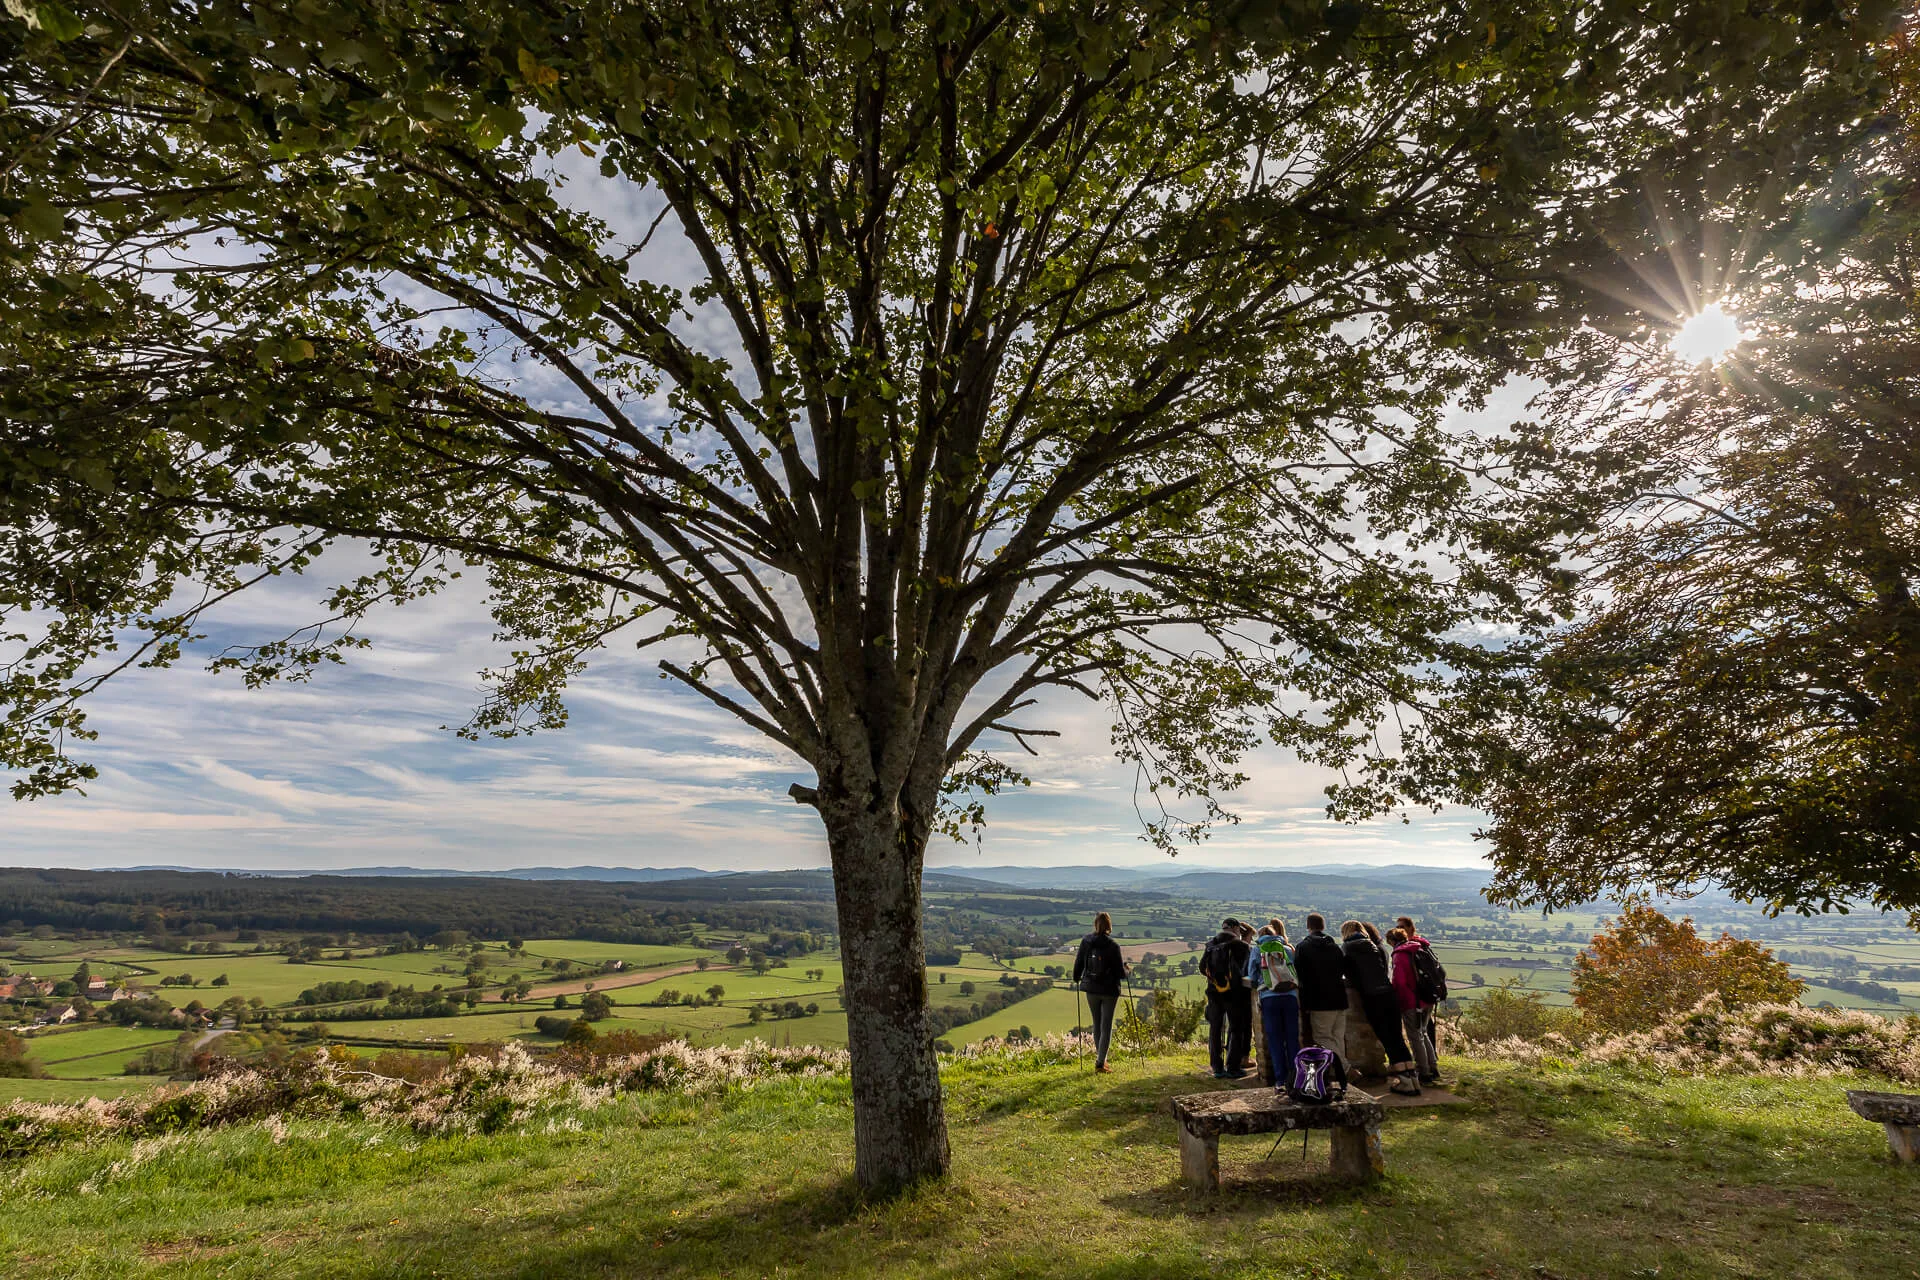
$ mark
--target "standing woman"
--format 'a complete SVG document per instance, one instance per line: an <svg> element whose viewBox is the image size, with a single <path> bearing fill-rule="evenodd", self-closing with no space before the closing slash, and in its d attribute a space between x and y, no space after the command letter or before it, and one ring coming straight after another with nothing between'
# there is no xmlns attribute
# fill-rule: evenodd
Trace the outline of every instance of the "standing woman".
<svg viewBox="0 0 1920 1280"><path fill-rule="evenodd" d="M1103 911L1095 915L1092 932L1081 939L1072 973L1073 983L1086 995L1092 1019L1093 1036L1096 1053L1095 1071L1108 1074L1111 1070L1106 1061L1111 1040L1113 1021L1126 969L1119 947L1111 937L1112 924L1110 915Z"/></svg>
<svg viewBox="0 0 1920 1280"><path fill-rule="evenodd" d="M1260 1016L1273 1074L1272 1083L1278 1092L1285 1093L1292 1080L1294 1059L1299 1049L1300 1016L1299 985L1293 951L1282 920L1273 917L1260 932L1253 962L1258 967L1257 985Z"/></svg>
<svg viewBox="0 0 1920 1280"><path fill-rule="evenodd" d="M1379 929L1370 922L1360 922L1361 928L1377 949L1390 968L1392 963L1392 948L1389 942L1383 938Z"/></svg>
<svg viewBox="0 0 1920 1280"><path fill-rule="evenodd" d="M1403 1026L1422 1085L1437 1083L1438 1077L1433 1049L1428 1037L1426 1023L1430 1016L1430 1007L1419 1001L1416 962L1422 944L1411 940L1406 930L1396 927L1388 932L1387 941L1393 945L1392 980L1398 1001Z"/></svg>
<svg viewBox="0 0 1920 1280"><path fill-rule="evenodd" d="M1397 996L1390 976L1387 959L1360 922L1349 920L1341 925L1342 945L1349 978L1357 989L1367 1021L1386 1052L1389 1060L1390 1089L1397 1094L1416 1095L1421 1094L1410 1049L1406 1042Z"/></svg>

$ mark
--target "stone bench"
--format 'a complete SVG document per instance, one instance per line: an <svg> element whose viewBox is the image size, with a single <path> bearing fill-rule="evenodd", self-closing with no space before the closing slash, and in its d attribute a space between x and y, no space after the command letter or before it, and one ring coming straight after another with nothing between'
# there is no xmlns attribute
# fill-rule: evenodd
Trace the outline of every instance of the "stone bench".
<svg viewBox="0 0 1920 1280"><path fill-rule="evenodd" d="M1359 1182L1370 1180L1385 1171L1378 1129L1385 1115L1381 1103L1371 1100L1352 1100L1323 1105L1301 1105L1270 1089L1245 1089L1182 1096L1172 1100L1172 1110L1178 1126L1183 1180L1191 1186L1214 1192L1219 1189L1218 1139L1224 1134L1245 1135L1276 1134L1299 1130L1324 1129L1331 1131L1331 1172L1337 1178Z"/></svg>
<svg viewBox="0 0 1920 1280"><path fill-rule="evenodd" d="M1895 1159L1904 1163L1920 1162L1920 1096L1877 1092L1848 1090L1847 1099L1852 1110L1863 1118L1883 1125Z"/></svg>

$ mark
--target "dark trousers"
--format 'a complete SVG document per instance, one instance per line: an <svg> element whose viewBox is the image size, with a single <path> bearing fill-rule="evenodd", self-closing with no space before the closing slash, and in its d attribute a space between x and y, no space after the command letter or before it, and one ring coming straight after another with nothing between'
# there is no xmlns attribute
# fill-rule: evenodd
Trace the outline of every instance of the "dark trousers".
<svg viewBox="0 0 1920 1280"><path fill-rule="evenodd" d="M1300 1046L1300 1012L1297 994L1291 991L1263 994L1258 997L1263 1029L1274 1074L1272 1084L1283 1091L1291 1083L1294 1061Z"/></svg>
<svg viewBox="0 0 1920 1280"><path fill-rule="evenodd" d="M1396 993L1390 987L1376 993L1361 992L1361 1001L1368 1023L1386 1052L1389 1068L1412 1062L1413 1056L1405 1037Z"/></svg>
<svg viewBox="0 0 1920 1280"><path fill-rule="evenodd" d="M1237 987L1223 993L1208 987L1206 1016L1209 1026L1209 1051L1212 1068L1215 1073L1244 1072L1251 1041L1251 1025L1250 990Z"/></svg>
<svg viewBox="0 0 1920 1280"><path fill-rule="evenodd" d="M1090 994L1086 996L1092 1020L1092 1032L1096 1056L1096 1066L1105 1064L1109 1049L1118 996Z"/></svg>

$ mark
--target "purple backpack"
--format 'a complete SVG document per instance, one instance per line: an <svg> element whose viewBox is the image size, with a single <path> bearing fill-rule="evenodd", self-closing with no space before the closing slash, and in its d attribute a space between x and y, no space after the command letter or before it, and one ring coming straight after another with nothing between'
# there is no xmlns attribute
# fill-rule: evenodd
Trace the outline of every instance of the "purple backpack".
<svg viewBox="0 0 1920 1280"><path fill-rule="evenodd" d="M1285 1090L1294 1102L1309 1105L1323 1105L1342 1100L1347 1090L1347 1077L1343 1062L1332 1050L1318 1046L1303 1046L1295 1055L1292 1078Z"/></svg>

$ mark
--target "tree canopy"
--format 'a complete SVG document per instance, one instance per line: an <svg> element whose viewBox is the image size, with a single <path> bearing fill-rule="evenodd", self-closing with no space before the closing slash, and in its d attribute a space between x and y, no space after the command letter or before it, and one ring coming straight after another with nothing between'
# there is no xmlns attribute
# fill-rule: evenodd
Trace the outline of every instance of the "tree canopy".
<svg viewBox="0 0 1920 1280"><path fill-rule="evenodd" d="M1713 883L1777 909L1824 910L1859 900L1920 912L1920 470L1920 279L1920 67L1909 27L1878 50L1887 95L1874 99L1880 119L1821 188L1789 201L1763 185L1729 202L1696 172L1676 172L1654 211L1670 234L1663 262L1650 253L1634 289L1683 314L1724 299L1747 335L1722 363L1689 368L1629 330L1597 341L1618 371L1611 395L1561 395L1543 418L1559 448L1587 464L1560 471L1569 504L1591 503L1597 524L1577 545L1588 566L1577 622L1551 637L1509 727L1511 758L1486 796L1500 896L1560 906L1648 884L1673 892Z"/></svg>
<svg viewBox="0 0 1920 1280"><path fill-rule="evenodd" d="M1454 769L1438 743L1454 679L1500 675L1508 661L1478 637L1543 626L1564 584L1548 539L1564 517L1501 483L1501 458L1449 419L1607 307L1574 268L1613 261L1615 223L1648 168L1766 152L1776 188L1824 181L1835 142L1854 128L1884 5L1190 3L810 4L540 0L535 3L10 3L1 33L0 255L0 614L16 626L0 681L0 756L29 797L84 783L82 698L119 665L177 661L208 607L270 574L333 572L326 621L214 659L255 682L303 675L357 644L352 619L483 565L501 637L515 649L466 731L509 734L564 721L563 686L609 642L656 649L663 671L793 752L816 776L793 790L826 824L847 968L859 1176L886 1186L946 1167L921 965L919 878L926 838L1020 774L993 746L1028 745L1049 692L1104 697L1148 796L1146 830L1164 844L1206 825L1262 740L1350 771L1335 808L1350 815L1445 794ZM340 542L373 568L340 572Z"/></svg>

